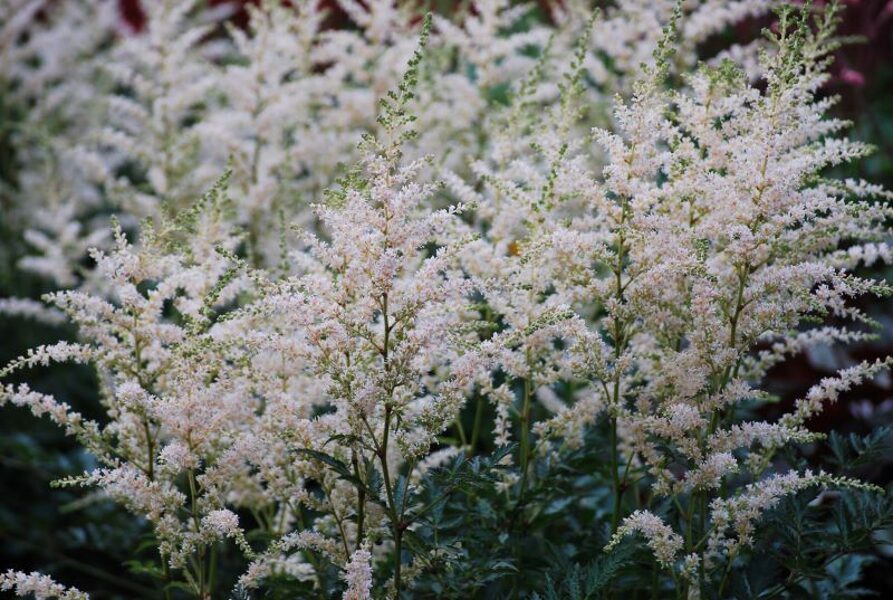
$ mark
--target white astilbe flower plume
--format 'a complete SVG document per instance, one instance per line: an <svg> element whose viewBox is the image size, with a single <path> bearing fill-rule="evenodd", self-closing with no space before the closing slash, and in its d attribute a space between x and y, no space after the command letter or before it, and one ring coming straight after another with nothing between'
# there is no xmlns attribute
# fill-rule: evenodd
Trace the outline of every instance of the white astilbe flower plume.
<svg viewBox="0 0 893 600"><path fill-rule="evenodd" d="M372 576L371 554L366 547L361 547L352 554L348 563L345 567L342 576L347 585L347 588L342 596L343 600L370 600L373 581Z"/></svg>
<svg viewBox="0 0 893 600"><path fill-rule="evenodd" d="M654 514L640 509L625 518L606 548L608 550L617 545L624 536L637 533L645 538L649 547L654 553L656 559L660 565L668 569L672 566L683 547L684 542L681 536Z"/></svg>
<svg viewBox="0 0 893 600"><path fill-rule="evenodd" d="M88 600L88 595L73 588L68 588L55 582L51 577L34 572L26 573L9 570L0 574L0 590L9 591L20 597L32 597L37 600Z"/></svg>
<svg viewBox="0 0 893 600"><path fill-rule="evenodd" d="M105 211L114 210L128 227L146 216L169 215L185 207L232 159L235 208L227 217L249 231L249 250L254 266L277 264L279 236L261 235L290 221L312 222L310 207L337 176L339 167L361 158L354 142L362 133L382 133L376 118L379 100L398 83L422 26L414 7L391 0L337 2L354 27L336 30L329 28L323 1L289 3L273 0L248 4L248 28L219 27L232 10L230 5L207 9L192 0L145 2L139 31L128 27L115 0L87 0L55 3L3 0L2 12L16 17L0 20L0 84L27 113L16 142L24 153L14 213L26 229L33 251L21 265L68 288L82 282L78 267L88 248L107 243ZM435 19L428 66L410 106L419 119L419 137L404 150L411 160L432 154L436 163L464 174L470 159L499 145L500 123L489 118L502 92L524 76L536 62L529 49L552 47L535 100L549 106L557 101L561 73L591 13L588 2L553 3L552 23L531 24L532 6L499 0L475 0ZM580 128L606 124L613 92L628 93L640 64L649 64L662 27L672 12L674 1L630 0L614 4L597 24L580 62L586 74L587 121ZM770 4L763 0L685 2L686 34L678 54L682 66L694 65L701 55L698 45L730 24L764 13Z"/></svg>

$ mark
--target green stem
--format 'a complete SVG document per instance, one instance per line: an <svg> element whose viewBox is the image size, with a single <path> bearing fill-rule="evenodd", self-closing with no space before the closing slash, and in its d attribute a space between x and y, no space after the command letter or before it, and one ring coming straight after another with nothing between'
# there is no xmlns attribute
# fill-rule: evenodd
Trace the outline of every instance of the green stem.
<svg viewBox="0 0 893 600"><path fill-rule="evenodd" d="M724 574L719 586L717 595L721 597L730 574L732 566L732 560L733 559L729 558Z"/></svg>
<svg viewBox="0 0 893 600"><path fill-rule="evenodd" d="M171 583L170 572L170 568L167 561L163 555L161 558L163 579L164 583L164 596L165 600L171 600L171 593L169 585Z"/></svg>
<svg viewBox="0 0 893 600"><path fill-rule="evenodd" d="M349 560L350 554L347 536L343 524L343 520L339 515L336 509L329 490L327 486L321 485L323 491L328 502L331 507L331 513L336 523L336 525L339 531L342 543L342 548L345 554L345 558Z"/></svg>
<svg viewBox="0 0 893 600"><path fill-rule="evenodd" d="M617 531L620 519L620 507L622 491L619 473L619 458L617 428L617 417L620 406L620 384L621 374L618 365L625 341L624 329L625 324L620 321L618 315L614 315L614 324L613 331L615 368L612 395L612 413L610 421L610 434L611 468L613 495L612 522L612 533ZM614 268L616 301L622 302L624 294L622 278L625 249L625 238L624 227L627 214L627 203L624 198L622 208L618 234L617 262Z"/></svg>
<svg viewBox="0 0 893 600"><path fill-rule="evenodd" d="M611 467L613 494L612 523L612 533L616 532L619 524L620 515L621 485L619 474L619 458L617 444L617 421L616 417L612 417L610 421L610 431Z"/></svg>
<svg viewBox="0 0 893 600"><path fill-rule="evenodd" d="M388 512L395 544L395 566L394 575L395 597L399 598L402 585L401 576L402 554L402 536L403 532L397 510L389 467L387 462L388 442L392 410L390 406L385 406L385 413L383 439L378 451L387 498Z"/></svg>
<svg viewBox="0 0 893 600"><path fill-rule="evenodd" d="M458 414L454 421L457 431L459 435L461 445L464 450L468 447L468 441L464 427L461 421L461 416Z"/></svg>
<svg viewBox="0 0 893 600"><path fill-rule="evenodd" d="M210 562L208 572L208 583L207 587L209 596L213 594L216 575L216 567L218 548L217 544L211 545Z"/></svg>
<svg viewBox="0 0 893 600"><path fill-rule="evenodd" d="M365 488L362 486L357 486L358 499L357 516L357 541L356 546L358 550L363 543L365 535L364 531L365 509ZM359 462L355 450L352 454L352 459L355 477L360 478Z"/></svg>
<svg viewBox="0 0 893 600"><path fill-rule="evenodd" d="M522 410L520 416L521 439L520 440L519 459L522 475L520 490L519 503L526 490L528 482L528 477L530 446L530 432L529 430L531 397L532 393L530 379L525 377L524 384Z"/></svg>
<svg viewBox="0 0 893 600"><path fill-rule="evenodd" d="M382 475L386 492L388 509L395 545L395 564L394 577L395 597L399 598L402 586L401 574L402 558L402 544L403 528L398 515L387 457L392 414L392 406L386 403L382 441L376 450L382 470ZM391 326L388 311L388 294L383 294L381 301L384 330L383 346L381 351L385 370L390 370L389 357L389 339Z"/></svg>
<svg viewBox="0 0 893 600"><path fill-rule="evenodd" d="M401 583L402 547L402 538L403 532L402 528L398 526L395 532L395 570L394 575L395 599L399 600L401 592Z"/></svg>
<svg viewBox="0 0 893 600"><path fill-rule="evenodd" d="M196 567L195 581L199 588L199 593L197 597L201 600L207 599L205 572L206 567L205 560L205 554L206 548L202 544L196 555ZM188 472L188 480L190 492L191 504L191 514L196 532L197 534L201 530L200 520L197 503L197 489L194 472L191 468Z"/></svg>
<svg viewBox="0 0 893 600"><path fill-rule="evenodd" d="M479 438L483 414L485 399L483 396L478 396L477 400L469 450L469 454L474 454L477 446L477 442Z"/></svg>

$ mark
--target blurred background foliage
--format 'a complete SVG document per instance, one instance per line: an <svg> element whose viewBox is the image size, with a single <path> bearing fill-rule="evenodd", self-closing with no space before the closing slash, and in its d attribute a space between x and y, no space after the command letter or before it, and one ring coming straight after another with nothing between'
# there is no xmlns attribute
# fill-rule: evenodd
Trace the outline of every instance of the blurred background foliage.
<svg viewBox="0 0 893 600"><path fill-rule="evenodd" d="M23 409L5 408L0 413L0 569L40 570L88 592L96 599L159 598L151 577L140 571L154 561L152 549L141 547L148 529L113 504L82 491L51 489L50 481L91 468L91 457L50 423L34 418ZM546 527L554 527L553 543L530 539L513 550L504 543L506 536L489 536L489 531L515 525L486 521L487 493L478 496L461 494L434 517L445 541L459 522L449 516L473 509L481 521L477 530L454 531L456 539L480 545L479 555L488 557L486 561L456 563L458 571L431 574L418 592L427 597L463 597L471 580L486 593L488 580L520 576L508 566L517 551L550 565L554 572L537 571L523 576L538 578L545 598L565 598L607 573L621 569L617 561L649 560L647 555L622 549L612 564L602 560L580 567L599 555L607 532L585 530L585 522L598 522L599 514L556 517L563 507L554 505L541 516ZM893 190L893 0L847 0L842 34L861 38L840 50L826 93L840 96L837 113L853 122L852 136L877 146L875 154L839 175L863 177ZM860 438L893 421L893 379L884 376L853 390L810 424L816 431L835 432L827 442L804 448L800 459L812 464L848 463L847 474L865 478L893 492L893 454L889 430L881 430L868 450ZM769 417L787 407L816 381L853 362L893 354L893 299L863 306L883 326L876 342L811 352L783 363L771 373L771 387L780 401L764 409ZM15 151L8 136L17 119L16 108L5 105L0 94L0 297L38 297L49 290L45 282L15 270L16 261L25 254L25 243L6 217L10 186L15 186ZM793 597L838 598L870 594L893 598L893 532L888 539L873 540L871 552L835 562L819 587L802 584ZM22 374L33 388L56 396L91 419L103 418L97 406L95 375L86 367L58 365ZM37 345L76 337L73 328L41 325L28 320L0 315L0 364L4 364ZM542 485L562 487L569 504L578 481L604 464L594 450L573 457L539 479ZM809 498L804 496L785 501L770 518L795 529ZM716 43L750 39L771 21L742 23ZM139 0L119 0L123 17L137 34L142 22ZM330 27L350 27L348 19L330 1ZM447 0L429 0L420 7L448 12L460 3ZM861 502L855 495L829 513L829 519L848 520L848 502ZM756 563L753 582L737 581L736 597L749 597L745 588L762 576ZM810 549L803 547L796 557L774 557L774 564L808 559ZM579 542L572 557L551 544L569 544L574 536ZM873 275L893 281L893 268L875 267ZM538 0L537 18L547 18L546 0ZM483 451L494 450L485 430L480 446ZM236 25L246 22L243 10L232 17ZM472 426L474 406L470 404L464 416ZM768 560L776 547L770 542L764 550ZM512 537L523 540L523 531L513 531ZM292 597L272 590L271 597ZM800 536L797 545L811 538Z"/></svg>

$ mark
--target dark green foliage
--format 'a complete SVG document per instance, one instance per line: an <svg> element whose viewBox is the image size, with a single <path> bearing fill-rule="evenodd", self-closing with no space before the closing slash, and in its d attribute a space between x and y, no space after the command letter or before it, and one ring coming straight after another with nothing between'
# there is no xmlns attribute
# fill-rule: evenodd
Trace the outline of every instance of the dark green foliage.
<svg viewBox="0 0 893 600"><path fill-rule="evenodd" d="M805 493L785 500L766 518L759 532L760 541L752 551L752 558L733 573L729 591L735 598L844 598L864 595L862 569L880 559L877 555L879 533L893 526L893 501L888 494L883 496L862 492L842 491L820 494L816 499L816 493Z"/></svg>
<svg viewBox="0 0 893 600"><path fill-rule="evenodd" d="M610 504L610 475L604 467L605 432L591 431L584 446L554 463L544 457L536 462L535 483L519 503L517 484L506 492L492 485L500 454L483 459L458 456L453 463L431 473L415 503L413 520L418 524L407 539L407 548L423 568L408 597L433 598L534 598L540 600L575 600L626 596L646 598L676 598L681 590L666 571L659 569L643 541L630 537L607 555L602 550L609 536ZM884 557L882 536L893 527L893 501L889 494L844 490L809 490L781 501L758 525L755 546L734 561L721 595L718 577L704 593L711 598L852 598L866 594L865 570L890 561ZM832 436L828 468L851 470L884 435L884 431L868 436ZM646 485L632 485L623 498L627 514L637 506L645 506L671 523L678 517L677 507L668 501L651 497ZM852 457L840 464L834 453Z"/></svg>
<svg viewBox="0 0 893 600"><path fill-rule="evenodd" d="M632 557L632 546L624 544L609 553L584 566L577 563L564 566L554 574L546 574L546 584L542 594L534 592L532 597L537 600L586 600L605 597L610 588L612 582Z"/></svg>
<svg viewBox="0 0 893 600"><path fill-rule="evenodd" d="M890 451L888 439L891 430L887 427L880 427L867 435L862 437L851 432L847 437L833 431L829 437L829 444L832 455L831 462L841 468L850 469L877 461Z"/></svg>

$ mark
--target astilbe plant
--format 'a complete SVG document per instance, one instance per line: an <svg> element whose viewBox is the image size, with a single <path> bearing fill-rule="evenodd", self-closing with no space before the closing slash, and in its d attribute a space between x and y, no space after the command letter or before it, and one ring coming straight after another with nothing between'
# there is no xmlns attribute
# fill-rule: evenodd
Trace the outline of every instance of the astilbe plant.
<svg viewBox="0 0 893 600"><path fill-rule="evenodd" d="M228 219L249 231L248 247L254 266L269 266L278 260L278 237L259 234L292 221L312 222L312 206L336 177L339 167L357 162L356 140L362 133L378 132L377 103L399 80L422 23L413 5L390 0L335 2L352 21L353 28L332 29L326 24L331 16L324 2L292 3L268 0L250 7L245 31L226 23L226 4L209 10L200 2L146 2L140 32L127 32L117 20L115 0L65 3L64 11L49 3L11 1L2 10L17 17L3 23L0 83L13 108L23 113L15 144L22 151L9 195L34 253L22 258L19 266L72 288L86 276L80 267L88 249L107 240L106 214L113 211L127 227L146 217L179 211L212 183L232 156L236 208ZM411 110L420 118L419 136L405 151L414 158L431 155L436 163L459 171L491 142L486 117L505 98L507 89L537 61L532 54L553 38L552 64L556 71L590 13L580 2L554 8L554 26L534 20L529 4L514 6L506 0L475 0L436 20L429 57ZM613 6L598 26L585 62L592 119L603 118L612 92L626 91L640 61L648 58L674 2L633 0ZM768 10L765 0L738 0L729 3L697 2L685 7L694 27L680 52L688 65L697 59L697 45L729 24ZM542 92L554 100L554 84ZM437 179L429 169L424 179Z"/></svg>
<svg viewBox="0 0 893 600"><path fill-rule="evenodd" d="M461 25L439 17L417 23L412 12L387 1L362 3L341 2L359 31L326 31L318 11L266 2L249 10L249 30L229 29L239 60L223 65L227 43L190 21L192 4L158 3L147 14L147 37L114 44L108 66L101 51L88 63L113 75L105 102L124 118L94 138L100 188L87 187L123 214L80 286L44 297L77 324L80 340L38 347L0 370L3 378L59 360L90 364L99 376L103 419L88 420L62 401L23 384L3 384L0 401L49 417L96 458L96 467L57 485L91 487L148 523L154 559L135 566L165 598L262 597L597 597L628 593L665 597L766 597L827 592L854 582L875 534L893 523L893 509L877 487L853 477L842 438L831 439L837 471L808 466L796 449L824 437L807 426L824 405L887 368L890 360L855 364L819 382L778 419L760 420L758 408L772 400L766 372L812 346L866 340L874 323L851 302L860 296L889 294L888 285L859 275L859 267L890 258L888 192L865 181L833 179L830 169L861 158L871 149L840 134L847 124L827 116L834 100L822 96L839 9L783 8L765 40L694 67L698 42L732 22L766 10L762 2L683 4L621 2L602 14L574 1L555 9L553 32L542 27L503 37L524 12L503 2L478 2ZM40 574L0 574L0 589L41 598L86 598ZM876 456L879 436L853 442L855 455ZM524 72L504 102L490 103L488 94ZM456 90L475 99L455 124L446 117L462 100ZM7 310L44 315L34 304L7 302ZM603 32L619 27L621 47L611 46ZM54 269L61 286L75 283L72 272ZM618 92L610 111L603 92ZM453 63L476 73L470 82Z"/></svg>
<svg viewBox="0 0 893 600"><path fill-rule="evenodd" d="M106 424L86 419L66 405L23 384L3 386L2 402L25 406L38 416L47 415L95 456L99 466L85 475L59 481L58 485L87 485L96 487L151 524L164 564L183 571L188 585L204 594L207 577L206 553L216 540L230 535L242 540L236 515L223 507L232 485L238 485L228 441L252 413L251 407L240 403L239 391L228 387L229 379L216 381L219 385L204 385L226 357L198 362L185 362L180 356L197 350L209 306L230 300L241 288L213 247L233 245L228 235L214 236L220 222L212 215L222 210L222 190L216 186L204 197L211 215L198 222L188 223L197 213L155 230L146 225L139 250L129 244L119 226L115 231L115 248L111 253L93 252L106 292L103 296L75 290L47 295L46 300L62 309L78 327L83 341L75 344L64 342L37 348L3 369L4 376L16 370L64 361L92 364L100 377L103 406L108 418ZM205 233L187 245L175 237L192 226L200 226ZM229 410L220 403L229 397Z"/></svg>
<svg viewBox="0 0 893 600"><path fill-rule="evenodd" d="M400 146L413 132L404 109L411 96L421 55L416 53L398 92L390 94L379 120L386 134L383 138L368 137L362 142L367 157L316 212L329 239L309 238L309 253L300 257L301 274L266 286L261 297L228 320L227 329L262 331L250 348L275 367L264 387L271 400L301 403L281 414L270 433L285 444L286 472L281 476L292 483L277 496L286 526L303 525L276 540L266 555L254 562L240 582L243 587L256 587L293 550L316 550L338 565L345 565L346 597L366 597L372 559L394 555L391 588L398 595L406 577L402 572L402 541L410 519L413 479L431 465L430 446L455 418L462 403L462 384L472 370L458 358L463 326L462 305L468 302L469 282L457 267L456 254L463 241L451 235L458 208L428 213L421 205L434 188L412 181L420 162L399 166ZM301 515L306 510L324 514L310 526ZM259 461L268 462L266 446L257 446ZM386 543L389 553L376 546L370 555L369 543ZM314 564L320 588L325 586L320 568Z"/></svg>
<svg viewBox="0 0 893 600"><path fill-rule="evenodd" d="M477 201L495 206L490 234L497 266L487 280L510 291L484 294L507 328L490 341L504 381L498 388L483 386L502 416L514 410L514 381L523 391L518 417L521 479L514 491L522 507L535 451L529 436L537 431L543 463L562 463L562 448L575 447L585 426L606 423L609 450L611 550L628 534L641 534L678 591L697 598L703 591L722 596L732 567L744 564L760 517L784 497L809 487L871 488L857 481L810 470L779 472L774 458L782 446L817 439L804 425L827 402L887 367L888 361L857 364L820 383L775 423L742 419L754 403L768 399L759 385L769 367L812 345L863 339L867 334L857 326L871 321L846 300L865 294L888 295L888 286L853 274L854 267L887 256L888 193L862 181L832 181L821 176L825 169L865 155L866 146L833 136L846 124L823 117L831 101L814 97L824 80L837 11L832 5L813 27L807 11L781 10L778 34L768 36L775 49L762 55L765 89L749 86L743 73L729 61L696 70L679 90L665 86L678 16L674 17L656 53L656 64L635 87L632 99L617 103L614 131L595 129L592 140L607 156L601 172L587 168L584 143L564 138L567 111L558 111L548 125L535 128L538 163L522 158L503 162L501 172L482 166L486 194ZM803 323L828 317L856 322L856 329L833 326L806 328ZM535 395L553 416L532 426L530 405ZM665 500L662 517L647 508ZM560 311L569 309L580 315L562 321Z"/></svg>

